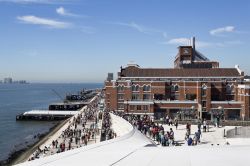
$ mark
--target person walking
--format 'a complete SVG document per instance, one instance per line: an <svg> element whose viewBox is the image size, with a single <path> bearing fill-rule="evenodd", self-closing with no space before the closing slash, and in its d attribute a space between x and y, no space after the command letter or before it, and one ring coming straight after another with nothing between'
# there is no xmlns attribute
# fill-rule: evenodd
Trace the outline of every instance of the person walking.
<svg viewBox="0 0 250 166"><path fill-rule="evenodd" d="M178 125L178 120L179 119L175 118L174 123L177 131Z"/></svg>

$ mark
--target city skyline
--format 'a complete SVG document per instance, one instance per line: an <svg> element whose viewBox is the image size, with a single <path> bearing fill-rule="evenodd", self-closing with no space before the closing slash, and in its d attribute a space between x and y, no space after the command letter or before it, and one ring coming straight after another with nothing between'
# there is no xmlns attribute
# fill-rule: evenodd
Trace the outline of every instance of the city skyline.
<svg viewBox="0 0 250 166"><path fill-rule="evenodd" d="M222 67L234 67L237 63L248 76L250 72L248 50L250 39L250 23L246 21L250 16L250 1L204 1L192 0L188 3L178 0L173 2L165 1L117 1L111 0L107 1L53 0L0 0L1 25L0 56L0 78L10 77L27 80L31 82L61 82L65 83L76 82L102 82L107 78L107 73L111 72L115 75L121 65L125 65L132 60L143 67L156 67L171 68L177 51L176 47L180 45L188 45L190 37L195 36L197 40L197 50L203 53L210 59L219 61Z"/></svg>

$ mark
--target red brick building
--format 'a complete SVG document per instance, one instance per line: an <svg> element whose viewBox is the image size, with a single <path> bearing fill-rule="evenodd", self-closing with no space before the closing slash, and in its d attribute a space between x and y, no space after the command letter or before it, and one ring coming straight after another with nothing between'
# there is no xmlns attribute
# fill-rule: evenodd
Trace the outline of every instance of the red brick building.
<svg viewBox="0 0 250 166"><path fill-rule="evenodd" d="M121 67L120 71L116 80L105 81L106 107L111 110L118 110L123 111L129 114L151 115L158 119L167 115L173 116L177 116L181 118L199 118L213 119L216 115L226 119L238 119L249 120L249 114L250 84L244 78L244 73L237 66L234 68L219 68L219 63L215 61L211 61L195 49L195 44L192 46L180 46L174 63L174 68L142 68L135 64L128 64L128 66L124 68Z"/></svg>

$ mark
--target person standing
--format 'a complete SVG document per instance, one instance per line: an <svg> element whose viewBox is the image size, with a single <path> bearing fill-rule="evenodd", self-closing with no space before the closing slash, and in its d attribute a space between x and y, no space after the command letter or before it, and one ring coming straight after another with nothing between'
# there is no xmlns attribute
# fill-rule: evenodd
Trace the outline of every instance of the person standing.
<svg viewBox="0 0 250 166"><path fill-rule="evenodd" d="M204 119L203 124L203 132L206 132L207 130L207 123L206 119Z"/></svg>
<svg viewBox="0 0 250 166"><path fill-rule="evenodd" d="M178 125L178 120L179 119L175 118L174 123L177 131Z"/></svg>

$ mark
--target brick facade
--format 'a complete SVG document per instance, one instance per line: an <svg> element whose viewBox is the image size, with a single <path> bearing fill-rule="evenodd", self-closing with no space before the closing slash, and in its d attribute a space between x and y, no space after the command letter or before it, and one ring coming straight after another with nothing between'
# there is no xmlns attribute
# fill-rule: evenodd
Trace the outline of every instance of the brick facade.
<svg viewBox="0 0 250 166"><path fill-rule="evenodd" d="M225 119L238 119L249 120L249 116L250 87L249 82L244 81L244 75L239 69L231 68L223 69L225 68L203 68L181 69L177 68L169 69L155 69L141 68L137 65L131 64L125 68L121 68L121 70L118 74L118 78L119 79L105 82L106 106L109 110L118 110L123 111L129 114L139 114L143 115L147 114L153 116L158 119L167 115L173 116L177 116L181 118L201 118L212 119L219 115ZM180 48L179 52L183 52L183 48ZM194 57L190 57L189 61L195 58Z"/></svg>

